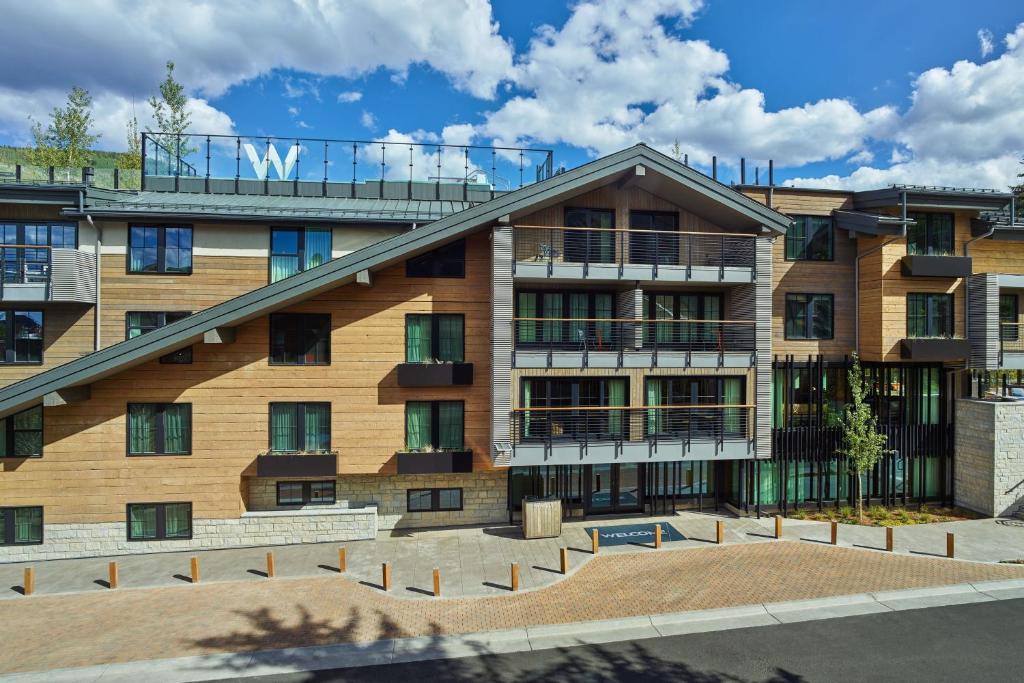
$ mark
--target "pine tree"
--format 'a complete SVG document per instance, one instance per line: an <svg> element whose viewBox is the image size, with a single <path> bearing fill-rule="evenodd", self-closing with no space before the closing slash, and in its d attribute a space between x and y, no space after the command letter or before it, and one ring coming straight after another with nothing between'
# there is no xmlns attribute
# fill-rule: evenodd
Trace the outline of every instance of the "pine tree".
<svg viewBox="0 0 1024 683"><path fill-rule="evenodd" d="M886 452L887 437L876 430L876 419L864 397L863 371L855 354L848 375L849 393L850 399L845 408L842 423L844 435L844 444L836 453L848 459L849 470L855 481L856 508L858 519L863 519L862 473L871 471Z"/></svg>
<svg viewBox="0 0 1024 683"><path fill-rule="evenodd" d="M91 113L92 99L88 91L75 85L69 93L64 107L55 107L50 114L50 120L45 129L40 122L33 121L32 130L35 146L29 153L29 160L35 165L65 168L79 168L89 165L89 152L100 136L91 132L93 122Z"/></svg>

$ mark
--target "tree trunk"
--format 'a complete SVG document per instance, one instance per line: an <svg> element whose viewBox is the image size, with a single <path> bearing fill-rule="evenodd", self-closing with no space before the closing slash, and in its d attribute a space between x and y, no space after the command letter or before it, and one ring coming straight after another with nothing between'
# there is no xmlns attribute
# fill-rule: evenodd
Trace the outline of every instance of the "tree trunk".
<svg viewBox="0 0 1024 683"><path fill-rule="evenodd" d="M856 507L858 522L863 522L863 500L861 486L861 473L858 471L854 473L855 479Z"/></svg>

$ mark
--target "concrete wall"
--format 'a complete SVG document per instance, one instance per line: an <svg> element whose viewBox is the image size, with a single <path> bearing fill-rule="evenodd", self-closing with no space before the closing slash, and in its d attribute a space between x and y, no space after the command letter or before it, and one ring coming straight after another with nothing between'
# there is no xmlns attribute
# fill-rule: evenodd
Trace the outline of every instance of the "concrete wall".
<svg viewBox="0 0 1024 683"><path fill-rule="evenodd" d="M1024 511L1024 403L958 399L956 403L956 421L954 461L954 498L956 504L991 516L1005 516Z"/></svg>

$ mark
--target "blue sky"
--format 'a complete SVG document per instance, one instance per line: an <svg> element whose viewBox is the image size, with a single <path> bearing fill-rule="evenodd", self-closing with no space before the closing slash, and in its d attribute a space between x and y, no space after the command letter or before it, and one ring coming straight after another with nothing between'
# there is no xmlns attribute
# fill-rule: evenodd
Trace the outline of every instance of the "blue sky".
<svg viewBox="0 0 1024 683"><path fill-rule="evenodd" d="M1024 5L992 0L965 2L741 2L737 0L597 0L575 3L462 0L316 4L283 1L237 6L188 0L181 21L166 22L164 3L63 3L11 6L0 32L0 61L17 67L0 73L0 142L25 143L28 113L39 118L75 83L93 92L102 148L124 148L123 121L133 111L147 124L145 98L155 90L165 59L174 59L191 95L195 131L306 137L528 144L556 149L555 161L570 166L639 141L667 150L675 139L699 166L717 153L724 177L730 177L741 155L753 166L775 158L778 179L819 186L863 187L905 182L1005 187L1013 178L1024 150ZM70 47L42 52L30 46L42 29L67 35Z"/></svg>

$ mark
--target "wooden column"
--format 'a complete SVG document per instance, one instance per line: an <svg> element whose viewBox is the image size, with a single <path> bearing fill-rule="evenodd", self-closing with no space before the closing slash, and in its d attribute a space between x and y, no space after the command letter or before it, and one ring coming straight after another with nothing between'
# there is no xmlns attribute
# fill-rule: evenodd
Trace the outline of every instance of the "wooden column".
<svg viewBox="0 0 1024 683"><path fill-rule="evenodd" d="M116 561L110 561L108 565L108 587L115 590L118 586L118 565Z"/></svg>
<svg viewBox="0 0 1024 683"><path fill-rule="evenodd" d="M382 585L384 591L391 591L392 577L391 564L385 561L382 565Z"/></svg>
<svg viewBox="0 0 1024 683"><path fill-rule="evenodd" d="M781 515L775 515L775 531L774 533L777 540L782 538L783 519Z"/></svg>
<svg viewBox="0 0 1024 683"><path fill-rule="evenodd" d="M593 529L591 534L592 546L592 554L598 554L599 546L599 534L597 529Z"/></svg>
<svg viewBox="0 0 1024 683"><path fill-rule="evenodd" d="M662 545L662 526L658 523L655 527L655 548L660 549Z"/></svg>
<svg viewBox="0 0 1024 683"><path fill-rule="evenodd" d="M838 531L838 522L832 521L830 525L830 543L833 545L837 545Z"/></svg>
<svg viewBox="0 0 1024 683"><path fill-rule="evenodd" d="M955 555L955 542L953 533L946 533L946 556L951 559L953 559Z"/></svg>
<svg viewBox="0 0 1024 683"><path fill-rule="evenodd" d="M562 575L567 574L569 562L568 559L568 548L560 548L560 568Z"/></svg>
<svg viewBox="0 0 1024 683"><path fill-rule="evenodd" d="M433 568L433 593L434 597L440 597L441 592L440 583L440 572L439 568Z"/></svg>
<svg viewBox="0 0 1024 683"><path fill-rule="evenodd" d="M343 573L347 571L347 566L346 547L338 547L338 569L339 573Z"/></svg>
<svg viewBox="0 0 1024 683"><path fill-rule="evenodd" d="M893 527L886 527L886 551L891 552L893 551L894 543L894 532Z"/></svg>
<svg viewBox="0 0 1024 683"><path fill-rule="evenodd" d="M724 521L720 520L716 522L716 544L724 544L724 536L725 528Z"/></svg>
<svg viewBox="0 0 1024 683"><path fill-rule="evenodd" d="M510 569L511 579L511 589L513 592L518 591L519 587L519 567L518 563L511 563Z"/></svg>
<svg viewBox="0 0 1024 683"><path fill-rule="evenodd" d="M199 561L198 557L193 556L190 561L191 582L196 585L200 580L200 572Z"/></svg>
<svg viewBox="0 0 1024 683"><path fill-rule="evenodd" d="M33 594L34 590L34 567L25 567L23 575L23 589L25 597Z"/></svg>
<svg viewBox="0 0 1024 683"><path fill-rule="evenodd" d="M273 578L275 575L275 564L273 552L266 552L266 573L268 578Z"/></svg>

